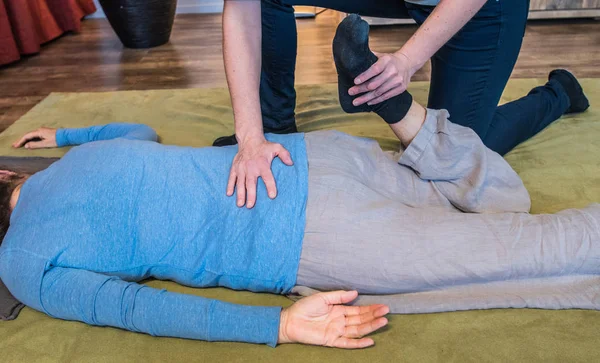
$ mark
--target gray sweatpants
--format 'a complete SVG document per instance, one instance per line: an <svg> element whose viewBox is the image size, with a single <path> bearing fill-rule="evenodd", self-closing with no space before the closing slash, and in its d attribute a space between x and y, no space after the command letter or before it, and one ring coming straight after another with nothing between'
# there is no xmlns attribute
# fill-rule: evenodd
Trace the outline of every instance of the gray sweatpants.
<svg viewBox="0 0 600 363"><path fill-rule="evenodd" d="M600 308L600 204L580 210L568 210L552 215L529 215L530 198L521 180L503 158L485 147L473 130L450 123L446 111L428 110L424 126L409 147L401 153L389 154L382 151L376 142L331 131L308 133L306 137L309 166L309 193L306 228L295 293L307 295L319 290L355 289L364 294L387 294L379 296L362 295L356 303L387 303L393 313L409 313L511 307L560 308Z"/></svg>

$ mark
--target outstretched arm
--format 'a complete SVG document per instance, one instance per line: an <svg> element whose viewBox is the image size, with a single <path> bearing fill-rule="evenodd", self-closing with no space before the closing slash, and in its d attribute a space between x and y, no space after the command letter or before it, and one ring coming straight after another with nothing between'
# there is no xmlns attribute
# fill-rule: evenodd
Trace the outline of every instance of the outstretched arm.
<svg viewBox="0 0 600 363"><path fill-rule="evenodd" d="M294 304L290 308L247 306L227 303L191 295L168 292L121 280L117 278L79 269L53 267L44 272L46 263L42 261L33 262L29 267L30 256L17 252L13 255L9 254L0 267L3 280L15 296L26 305L60 319L81 321L91 325L110 326L153 335L211 341L231 341L275 345L285 343L298 343L333 346L341 348L363 348L374 344L372 340L364 336L386 325L387 321L383 316L390 311L386 306L376 305L353 307L343 305L357 298L357 293L340 291L317 294ZM43 273L40 283L36 271Z"/></svg>
<svg viewBox="0 0 600 363"><path fill-rule="evenodd" d="M55 129L43 127L28 133L12 145L16 148L24 147L30 149L61 147L78 145L94 141L107 140L118 138L123 138L133 140L140 140L157 141L157 134L151 127L141 124L119 123L111 123L113 124L102 125L83 128L73 128Z"/></svg>
<svg viewBox="0 0 600 363"><path fill-rule="evenodd" d="M119 123L114 123L110 124L83 128L76 128L58 129L56 135L56 139L58 147L77 145L83 144L89 142L119 138L134 140L138 140L157 141L157 133L150 127L143 124Z"/></svg>
<svg viewBox="0 0 600 363"><path fill-rule="evenodd" d="M83 270L55 267L45 273L41 288L41 309L49 315L60 319L81 321L93 325L110 326L157 336L177 337L210 341L234 341L267 344L273 346L277 345L281 307L254 307L237 305L190 295L169 292L134 283L126 282L116 278Z"/></svg>

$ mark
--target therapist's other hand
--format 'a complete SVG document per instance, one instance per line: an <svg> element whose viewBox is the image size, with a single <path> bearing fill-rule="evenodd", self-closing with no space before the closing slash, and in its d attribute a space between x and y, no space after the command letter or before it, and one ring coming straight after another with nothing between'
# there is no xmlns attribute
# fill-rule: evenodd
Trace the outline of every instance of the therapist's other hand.
<svg viewBox="0 0 600 363"><path fill-rule="evenodd" d="M27 149L53 148L57 147L56 138L56 134L57 130L53 128L42 127L30 132L26 134L17 141L12 144L12 148L19 148L23 147Z"/></svg>
<svg viewBox="0 0 600 363"><path fill-rule="evenodd" d="M374 105L400 94L406 90L412 76L415 72L408 57L402 53L398 53L391 54L373 52L380 59L367 70L354 79L355 86L350 88L348 92L350 96L361 95L355 98L353 102L354 106L358 106L363 104Z"/></svg>
<svg viewBox="0 0 600 363"><path fill-rule="evenodd" d="M278 343L299 343L349 349L358 349L375 345L373 340L365 336L387 325L388 321L384 316L389 313L389 309L386 305L348 306L344 305L356 299L359 294L355 291L332 291L334 292L319 293L302 299L282 311L281 314Z"/></svg>
<svg viewBox="0 0 600 363"><path fill-rule="evenodd" d="M239 143L238 153L234 158L230 172L227 188L227 196L232 196L235 190L237 195L237 199L236 203L238 207L242 207L253 208L256 202L257 184L259 177L262 178L267 190L268 196L273 200L277 195L277 190L276 183L271 168L271 164L275 157L279 157L283 163L289 166L294 165L289 152L280 144L269 142L262 136Z"/></svg>

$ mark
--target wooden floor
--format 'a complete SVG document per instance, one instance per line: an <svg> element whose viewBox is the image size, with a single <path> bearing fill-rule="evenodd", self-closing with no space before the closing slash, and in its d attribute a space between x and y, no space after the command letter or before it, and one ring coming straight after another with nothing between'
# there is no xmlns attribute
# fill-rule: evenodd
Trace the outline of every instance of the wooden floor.
<svg viewBox="0 0 600 363"><path fill-rule="evenodd" d="M0 133L51 92L75 92L209 87L226 87L222 61L220 15L178 15L176 21L171 42L164 46L147 50L124 49L112 31L107 21L102 19L85 20L81 34L67 35L43 47L40 55L29 57L11 65L0 68ZM512 77L545 77L552 68L567 67L580 77L600 77L600 21L590 20L531 21L527 28L523 48ZM337 82L331 52L331 42L335 29L335 18L329 11L314 19L303 19L298 21L299 38L298 63L296 80L297 84L328 83ZM371 47L378 51L390 52L399 48L415 30L416 26L391 26L371 29ZM414 76L413 80L429 80L429 69L428 65Z"/></svg>

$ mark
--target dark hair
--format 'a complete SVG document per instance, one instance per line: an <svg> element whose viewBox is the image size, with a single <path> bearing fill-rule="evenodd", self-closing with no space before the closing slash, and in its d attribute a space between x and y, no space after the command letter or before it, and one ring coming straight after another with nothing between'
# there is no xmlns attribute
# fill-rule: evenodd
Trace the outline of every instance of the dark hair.
<svg viewBox="0 0 600 363"><path fill-rule="evenodd" d="M1 244L9 228L12 211L10 203L12 195L14 191L20 183L26 179L28 175L6 170L0 170L0 244Z"/></svg>

